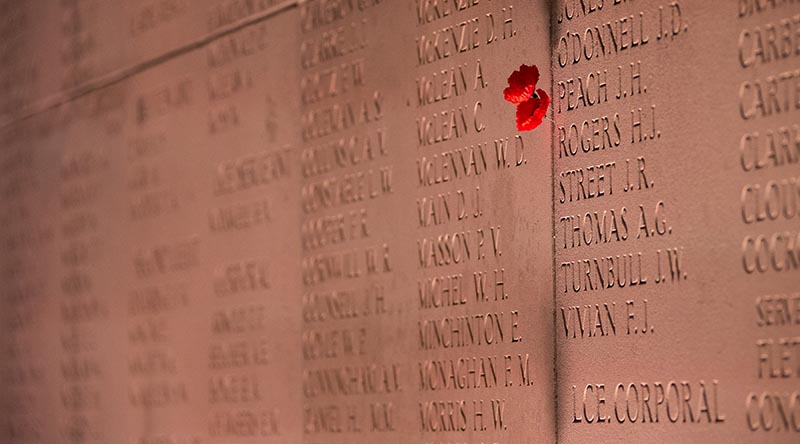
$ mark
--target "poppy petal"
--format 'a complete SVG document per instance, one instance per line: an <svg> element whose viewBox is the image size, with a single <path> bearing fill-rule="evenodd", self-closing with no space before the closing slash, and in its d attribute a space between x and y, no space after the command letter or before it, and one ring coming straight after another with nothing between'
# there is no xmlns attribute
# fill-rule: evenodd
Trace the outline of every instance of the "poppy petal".
<svg viewBox="0 0 800 444"><path fill-rule="evenodd" d="M541 124L547 112L550 102L550 98L544 90L538 89L535 96L531 96L528 100L517 105L516 118L517 129L520 131L529 131L534 129Z"/></svg>
<svg viewBox="0 0 800 444"><path fill-rule="evenodd" d="M503 93L504 95L504 99L509 102L514 104L518 104L523 102L527 100L531 97L534 90L535 86L531 85L526 87L519 88L510 86L504 89Z"/></svg>
<svg viewBox="0 0 800 444"><path fill-rule="evenodd" d="M538 88L536 92L540 99L540 103L534 113L534 117L539 122L535 124L537 126L542 123L543 118L545 117L550 105L550 99L548 95L545 91Z"/></svg>
<svg viewBox="0 0 800 444"><path fill-rule="evenodd" d="M520 66L519 70L515 71L509 76L508 81L509 86L503 90L505 100L517 104L521 103L527 100L531 97L539 79L539 72L537 66L529 66L524 64Z"/></svg>

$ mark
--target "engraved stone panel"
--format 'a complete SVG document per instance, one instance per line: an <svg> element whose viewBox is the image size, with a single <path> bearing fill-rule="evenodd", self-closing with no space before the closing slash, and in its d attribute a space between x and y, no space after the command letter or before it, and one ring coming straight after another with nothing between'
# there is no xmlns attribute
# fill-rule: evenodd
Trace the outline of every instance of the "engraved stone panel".
<svg viewBox="0 0 800 444"><path fill-rule="evenodd" d="M515 107L502 99L508 76L522 64L538 65L542 73L537 87L549 90L550 80L548 43L550 33L546 2L502 1L416 2L413 20L415 50L409 108L413 117L414 172L409 196L413 196L412 236L414 251L411 286L407 292L415 310L413 370L422 442L554 442L555 436L552 414L554 408L552 330L552 202L548 179L551 174L550 122L526 134L515 129Z"/></svg>
<svg viewBox="0 0 800 444"><path fill-rule="evenodd" d="M130 83L131 99L128 105L125 174L127 188L125 212L132 241L126 250L125 291L129 304L128 328L133 332L128 343L130 411L128 416L130 435L140 442L203 442L206 434L207 396L209 386L207 369L212 299L210 276L205 266L211 258L205 236L205 192L209 181L205 135L202 131L206 108L204 59L201 53L191 53L133 77Z"/></svg>
<svg viewBox="0 0 800 444"><path fill-rule="evenodd" d="M266 17L156 65L141 67L118 83L102 84L75 99L53 105L4 129L3 157L4 223L3 285L4 347L10 358L2 373L20 386L4 385L4 442L159 443L232 442L298 442L300 434L300 301L297 288L300 284L297 182L297 83L274 89L290 70L296 70L296 9L266 21Z"/></svg>
<svg viewBox="0 0 800 444"><path fill-rule="evenodd" d="M57 315L58 287L54 270L57 262L55 239L57 232L55 221L47 219L59 188L51 177L56 174L55 163L49 159L45 147L47 134L35 126L42 119L34 119L4 129L2 137L3 148L0 163L0 194L2 198L2 211L0 215L1 236L0 278L2 285L1 313L2 349L2 424L0 428L0 439L4 442L24 442L39 443L50 442L56 424L48 420L55 413L54 406L58 401L48 381L53 371L58 372L57 363L51 358L58 335L52 320Z"/></svg>
<svg viewBox="0 0 800 444"><path fill-rule="evenodd" d="M547 66L548 19L544 7L514 2L501 3L365 2L360 9L346 7L326 9L327 2L311 1L300 6L302 86L303 185L301 190L304 286L303 377L305 442L373 442L380 439L403 440L410 434L422 442L502 442L534 428L541 443L553 440L552 309L550 193L546 179L551 174L550 135L546 127L528 137L514 131L514 108L501 100L506 77L523 62ZM543 84L551 82L544 68Z"/></svg>
<svg viewBox="0 0 800 444"><path fill-rule="evenodd" d="M791 2L598 2L558 1L553 13L554 145L556 316L559 440L566 443L658 441L797 442L798 409L796 343L796 296L799 275L796 225L797 180L795 60L792 42L798 7Z"/></svg>
<svg viewBox="0 0 800 444"><path fill-rule="evenodd" d="M196 50L132 79L137 94L130 107L127 173L129 203L128 212L132 233L141 240L131 252L132 278L130 297L138 316L132 327L144 334L140 359L146 362L138 386L145 402L131 404L140 413L130 416L132 433L142 442L295 442L299 441L300 301L296 296L300 282L297 191L296 83L275 90L289 70L296 70L296 52L287 50L296 39L296 10L223 36Z"/></svg>
<svg viewBox="0 0 800 444"><path fill-rule="evenodd" d="M6 37L0 53L6 63L0 84L3 92L0 104L0 116L5 121L36 113L90 91L128 78L143 67L151 67L196 49L221 36L293 7L293 1L267 0L67 0L60 1L32 0L27 2L4 1L0 7L4 13L0 30ZM251 51L259 46L255 41L241 50Z"/></svg>
<svg viewBox="0 0 800 444"><path fill-rule="evenodd" d="M125 193L121 183L115 179L119 174L118 149L123 139L126 91L123 84L82 97L53 110L50 115L55 120L47 148L47 157L55 163L54 178L58 186L51 215L57 227L55 276L56 316L52 321L56 326L59 345L48 373L53 378L48 381L58 396L55 420L59 442L82 443L103 443L113 439L124 427L127 404L124 390L127 364L121 347L125 342L125 307L117 286L123 264L119 251L125 247L127 239L119 196Z"/></svg>
<svg viewBox="0 0 800 444"><path fill-rule="evenodd" d="M204 201L208 258L205 269L211 281L207 291L212 308L209 323L211 339L207 346L209 377L208 401L210 409L207 426L210 443L272 443L301 442L301 334L300 211L298 195L301 173L297 119L299 112L299 83L286 81L297 78L299 57L293 45L298 40L297 13L295 9L220 38L205 48L206 76L203 92L208 100L202 136L205 140L207 162L203 172L207 176Z"/></svg>
<svg viewBox="0 0 800 444"><path fill-rule="evenodd" d="M403 284L407 265L404 247L409 247L403 209L403 182L407 183L411 172L402 166L404 139L401 124L404 104L400 85L405 79L398 70L385 69L393 62L402 62L402 55L411 54L406 26L392 26L391 22L409 16L410 9L400 2L368 1L359 3L312 1L300 5L298 27L301 36L295 47L299 53L300 115L298 122L302 143L300 159L302 177L298 195L301 214L302 294L302 421L303 443L398 441L412 431L409 393L413 386L406 339L410 320Z"/></svg>

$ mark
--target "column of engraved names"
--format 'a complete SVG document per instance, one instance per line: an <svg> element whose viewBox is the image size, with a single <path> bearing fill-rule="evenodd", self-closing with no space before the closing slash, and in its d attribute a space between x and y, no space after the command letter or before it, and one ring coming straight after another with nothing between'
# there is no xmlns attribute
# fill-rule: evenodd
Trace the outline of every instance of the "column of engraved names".
<svg viewBox="0 0 800 444"><path fill-rule="evenodd" d="M40 68L35 58L29 56L37 41L34 37L37 29L34 11L30 4L7 0L0 3L3 18L0 22L0 33L3 43L0 47L0 58L4 63L4 68L0 74L0 114L11 116L17 111L31 102L35 95L40 75Z"/></svg>
<svg viewBox="0 0 800 444"><path fill-rule="evenodd" d="M734 245L741 245L741 273L759 289L746 295L754 300L753 320L756 328L747 356L754 358L749 374L755 376L744 401L744 422L748 430L763 436L759 439L795 439L800 430L800 334L800 287L798 277L800 270L800 231L796 228L800 214L800 125L796 124L800 105L800 71L797 66L800 55L800 6L790 2L759 2L743 0L729 6L728 13L737 15L736 37L739 69L737 128L742 130L736 155L740 170L737 176L739 185L740 221L747 234L741 239L734 239Z"/></svg>
<svg viewBox="0 0 800 444"><path fill-rule="evenodd" d="M395 400L405 385L400 353L384 353L395 348L392 294L395 244L389 238L397 230L391 210L396 206L394 194L392 155L387 137L385 87L372 70L389 64L388 59L375 42L376 30L387 24L393 11L387 11L388 3L373 1L332 5L324 1L309 1L300 6L300 26L303 36L300 43L301 131L303 147L300 155L301 169L303 320L302 348L303 429L305 442L371 442L382 439L381 434L396 430L398 413Z"/></svg>
<svg viewBox="0 0 800 444"><path fill-rule="evenodd" d="M718 406L719 382L711 377L666 374L648 365L640 368L647 374L658 374L657 379L649 380L631 373L628 380L606 380L601 367L578 367L589 355L596 358L640 344L652 348L670 339L658 336L659 319L653 313L666 313L667 296L681 293L681 285L689 278L685 257L687 248L676 240L682 237L671 216L678 213L675 184L663 179L666 174L677 174L672 165L660 169L658 163L668 159L665 149L679 152L682 141L673 134L662 134L662 111L658 101L667 98L667 81L659 77L658 59L647 55L657 51L665 51L688 32L685 3L676 1L645 5L628 1L585 2L560 0L554 14L554 53L555 171L556 331L560 364L560 400L559 423L581 425L612 423L723 423L725 416ZM626 364L641 366L643 361L624 351L613 356L616 365L624 369Z"/></svg>
<svg viewBox="0 0 800 444"><path fill-rule="evenodd" d="M3 419L0 429L0 441L11 443L45 443L52 428L46 426L40 413L47 402L47 379L44 348L41 340L45 326L54 311L48 309L56 283L54 279L42 279L49 268L50 261L34 259L53 256L54 227L40 216L44 210L40 196L44 175L41 169L42 148L37 143L42 136L23 123L7 129L2 136L3 152L0 156L0 196L2 203L0 214L0 244L4 253L0 262L0 285L4 289L0 307L2 331L0 378L3 382L1 410Z"/></svg>
<svg viewBox="0 0 800 444"><path fill-rule="evenodd" d="M535 331L530 314L541 296L549 301L549 287L541 294L523 278L524 258L538 252L522 251L527 239L514 246L516 236L535 237L535 232L522 233L512 220L527 218L534 222L527 205L514 200L540 197L518 189L531 170L528 164L532 141L513 131L513 108L503 117L494 113L507 75L498 65L507 66L498 55L505 52L518 54L520 62L541 50L541 61L548 61L543 45L523 47L523 41L535 42L531 29L547 21L535 22L538 12L530 13L533 6L515 2L468 1L443 3L421 0L415 1L415 94L410 105L414 108L416 153L415 200L415 285L412 295L417 313L416 331L411 335L417 352L411 379L416 392L416 427L422 434L422 442L512 442L514 434L525 433L518 409L532 392L527 387L550 381L533 381L532 368L541 365L551 368L551 363L539 363L523 345L523 334ZM549 270L551 259L547 251L544 262ZM538 204L549 208L547 197ZM545 425L541 438L547 440ZM543 191L548 181L541 181Z"/></svg>
<svg viewBox="0 0 800 444"><path fill-rule="evenodd" d="M124 89L116 87L89 95L65 105L53 114L61 137L53 139L61 143L54 146L58 164L58 235L59 283L62 297L58 304L61 353L58 365L61 386L58 391L63 410L60 420L61 435L64 442L85 443L99 443L115 439L112 412L118 411L115 407L124 392L112 389L117 372L113 371L123 356L112 342L121 332L118 321L122 313L118 308L120 295L111 283L114 244L112 235L118 225L112 194L117 190L112 182L114 149L121 141L125 98Z"/></svg>
<svg viewBox="0 0 800 444"><path fill-rule="evenodd" d="M56 10L61 13L59 24L62 37L59 54L59 61L64 69L59 84L60 89L69 89L89 80L98 73L95 56L100 41L96 34L92 32L93 25L97 19L97 5L94 0L63 0Z"/></svg>
<svg viewBox="0 0 800 444"><path fill-rule="evenodd" d="M189 377L206 362L200 352L205 312L201 311L200 289L194 274L198 268L200 240L195 222L203 220L193 212L194 192L186 182L191 182L195 170L185 167L197 142L189 133L174 131L193 119L192 105L199 101L200 83L191 76L173 73L171 64L159 68L157 83L148 76L131 83L132 95L128 110L125 153L127 162L125 175L128 242L126 246L126 276L130 285L126 290L127 330L127 397L130 440L138 444L162 443L187 444L201 442L206 434L185 417L201 414L195 410L204 400L203 392L198 390L199 378ZM190 66L193 58L180 60Z"/></svg>
<svg viewBox="0 0 800 444"><path fill-rule="evenodd" d="M287 137L279 137L278 103L295 99L283 97L295 91L273 89L277 68L285 64L294 69L289 60L281 61L277 50L291 42L285 33L285 15L220 38L206 48L208 112L206 126L211 175L210 206L207 210L208 247L217 254L209 261L212 276L210 294L212 310L209 325L211 341L208 345L208 400L210 407L208 430L212 442L218 442L274 439L278 442L292 441L293 422L284 423L283 416L299 415L299 407L291 395L300 391L292 378L299 370L299 332L300 298L294 289L299 286L297 243L297 199L295 153L284 144ZM211 22L223 21L216 10ZM287 106L279 111L287 113L295 109Z"/></svg>

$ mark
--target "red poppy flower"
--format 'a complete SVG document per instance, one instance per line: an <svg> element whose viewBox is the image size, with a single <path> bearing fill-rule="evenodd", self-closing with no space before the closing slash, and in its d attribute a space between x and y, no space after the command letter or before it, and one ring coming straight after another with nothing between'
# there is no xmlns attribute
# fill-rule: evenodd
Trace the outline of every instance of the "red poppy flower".
<svg viewBox="0 0 800 444"><path fill-rule="evenodd" d="M539 79L539 72L537 66L529 66L524 64L520 66L519 70L515 71L509 76L508 81L509 86L503 90L505 100L517 104L524 102L531 98L536 88L536 84Z"/></svg>
<svg viewBox="0 0 800 444"><path fill-rule="evenodd" d="M539 72L536 66L530 66L523 64L519 69L511 74L508 79L509 86L503 90L505 100L517 105L516 116L517 129L520 131L529 131L539 126L542 122L547 112L550 102L550 98L544 90L535 88L539 78Z"/></svg>
<svg viewBox="0 0 800 444"><path fill-rule="evenodd" d="M527 100L517 105L516 116L516 123L518 131L527 131L532 130L541 124L550 104L550 99L546 92L541 89L537 89L535 93Z"/></svg>

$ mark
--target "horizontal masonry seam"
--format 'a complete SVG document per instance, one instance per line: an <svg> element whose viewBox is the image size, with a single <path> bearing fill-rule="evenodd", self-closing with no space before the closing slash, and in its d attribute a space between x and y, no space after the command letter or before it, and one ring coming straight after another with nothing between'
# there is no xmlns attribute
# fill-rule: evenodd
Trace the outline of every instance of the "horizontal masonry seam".
<svg viewBox="0 0 800 444"><path fill-rule="evenodd" d="M64 105L86 95L118 83L181 56L202 48L221 38L247 27L256 24L290 9L299 6L305 0L286 0L269 8L226 25L161 54L126 67L114 70L92 79L78 86L37 101L23 108L23 110L15 116L0 123L0 129L4 129L14 125L19 122L47 111Z"/></svg>

